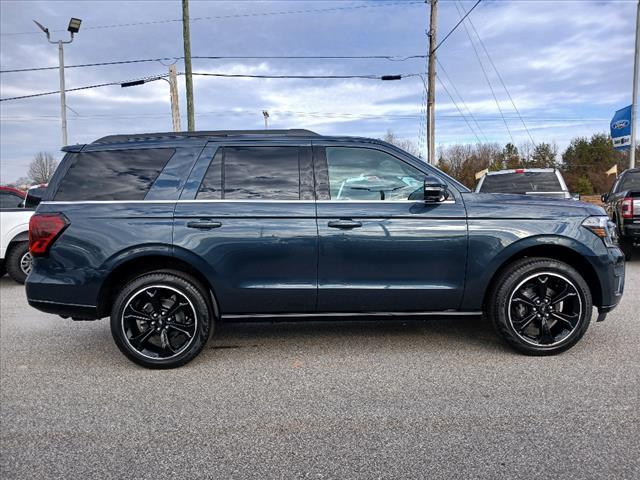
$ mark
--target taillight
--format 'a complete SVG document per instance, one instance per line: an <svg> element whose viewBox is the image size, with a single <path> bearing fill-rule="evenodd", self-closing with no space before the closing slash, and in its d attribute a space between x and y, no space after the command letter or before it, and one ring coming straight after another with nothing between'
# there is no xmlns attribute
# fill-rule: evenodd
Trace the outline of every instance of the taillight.
<svg viewBox="0 0 640 480"><path fill-rule="evenodd" d="M29 227L29 250L32 256L42 256L46 254L53 243L69 224L65 216L59 213L54 213L50 214L45 213L41 214L35 214L30 218Z"/></svg>
<svg viewBox="0 0 640 480"><path fill-rule="evenodd" d="M625 218L632 218L634 214L633 211L633 198L631 197L627 197L625 198L624 198L621 204L622 213L622 217Z"/></svg>

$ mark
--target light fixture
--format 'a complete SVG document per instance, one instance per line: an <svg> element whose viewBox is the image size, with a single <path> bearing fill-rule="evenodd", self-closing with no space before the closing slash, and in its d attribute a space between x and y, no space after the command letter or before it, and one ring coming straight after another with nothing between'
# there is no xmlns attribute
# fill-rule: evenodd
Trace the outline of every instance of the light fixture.
<svg viewBox="0 0 640 480"><path fill-rule="evenodd" d="M72 33L72 34L77 33L78 33L81 25L81 19L71 17L68 27L68 31Z"/></svg>

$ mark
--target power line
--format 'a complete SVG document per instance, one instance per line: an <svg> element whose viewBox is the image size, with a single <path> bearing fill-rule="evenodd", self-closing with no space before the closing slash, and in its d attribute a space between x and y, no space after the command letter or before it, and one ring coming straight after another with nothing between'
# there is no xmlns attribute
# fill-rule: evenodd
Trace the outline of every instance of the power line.
<svg viewBox="0 0 640 480"><path fill-rule="evenodd" d="M131 82L140 80L144 80L148 82L158 80L168 76L168 74L161 74L161 75L139 78L133 80L112 82L105 83L73 88L69 89L65 89L65 92L71 92L84 90L88 89L99 88L109 86L120 85L123 83ZM0 102L4 101L8 101L32 98L51 95L58 94L60 93L60 89L56 91L52 91L26 95L11 97L4 98L0 98Z"/></svg>
<svg viewBox="0 0 640 480"><path fill-rule="evenodd" d="M363 9L385 7L414 5L424 3L421 1L397 1L388 3L365 4L348 6L334 7L319 9L294 10L270 12L256 12L240 14L234 14L211 16L196 17L190 18L191 22L200 21L206 21L226 19L284 15L293 14L320 13L349 10L358 10ZM83 30L92 30L116 28L173 23L182 22L182 17L178 19L170 19L139 22L134 22L121 24L101 25L83 27ZM2 33L0 35L5 36L39 34L42 32L36 31L26 31L22 32L16 32ZM50 30L53 32L62 32L67 30Z"/></svg>
<svg viewBox="0 0 640 480"><path fill-rule="evenodd" d="M244 78L267 79L361 79L384 80L398 80L411 77L420 76L420 73L415 73L392 75L279 75L257 74L236 74L214 73L199 73L193 72L191 75L230 78Z"/></svg>
<svg viewBox="0 0 640 480"><path fill-rule="evenodd" d="M438 75L436 78L447 94L460 114L471 131L476 138L478 143L481 144L482 142L477 134L471 125L453 97L450 93L446 86L442 81Z"/></svg>
<svg viewBox="0 0 640 480"><path fill-rule="evenodd" d="M415 73L392 75L265 75L210 73L194 73L192 75L229 78L281 79L365 79L389 81L418 76L422 74ZM151 81L159 80L169 75L162 74L160 75L143 77L132 80L105 83L69 89L65 89L65 92L70 92L94 88L117 85L121 85L125 83L140 81L140 80ZM60 90L56 91L52 91L13 97L4 98L0 98L0 102L38 97L50 95L59 94ZM185 75L181 71L178 75Z"/></svg>
<svg viewBox="0 0 640 480"><path fill-rule="evenodd" d="M473 6L461 19L445 36L435 47L431 52L432 54L436 52L437 50L458 27L470 14L481 2L483 0L477 0L477 1Z"/></svg>
<svg viewBox="0 0 640 480"><path fill-rule="evenodd" d="M488 143L488 138L481 128L477 120L469 107L451 79L441 62L437 59L438 65L456 94L467 111L469 115L476 125L477 129Z"/></svg>
<svg viewBox="0 0 640 480"><path fill-rule="evenodd" d="M505 118L494 90L492 86L479 54L474 42L465 23L463 23L463 26L467 35L469 39L486 81L489 87L494 100L496 104L498 110L502 118L512 143L516 144L512 134L512 133ZM471 10L467 14L463 16L461 21L467 17ZM458 8L458 5L456 4L459 14L462 16L462 14Z"/></svg>
<svg viewBox="0 0 640 480"><path fill-rule="evenodd" d="M390 55L369 55L355 56L192 56L192 59L199 59L222 60L230 59L235 60L258 59L295 59L334 59L338 60L357 59L382 59L390 61L401 62L412 59L423 58L427 58L427 55L394 56ZM72 65L65 66L65 69L128 64L151 62L176 61L184 59L181 55L177 57L163 57L155 58L92 63ZM58 70L59 66L51 67L40 67L0 70L0 74L5 73L15 73L39 71L54 70Z"/></svg>
<svg viewBox="0 0 640 480"><path fill-rule="evenodd" d="M497 75L512 105L514 109L521 121L526 132L535 147L536 144L530 132L515 103L503 79L485 45L474 25L470 17L468 21L475 34L479 41L489 61ZM464 12L464 7L460 3L460 7Z"/></svg>

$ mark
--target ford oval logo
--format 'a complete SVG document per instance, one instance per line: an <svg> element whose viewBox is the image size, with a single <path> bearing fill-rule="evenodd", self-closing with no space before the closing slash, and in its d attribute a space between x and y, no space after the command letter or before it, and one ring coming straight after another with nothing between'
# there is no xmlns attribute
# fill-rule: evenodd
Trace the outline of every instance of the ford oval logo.
<svg viewBox="0 0 640 480"><path fill-rule="evenodd" d="M619 120L612 124L612 128L616 130L621 129L623 129L629 126L630 123L629 120L623 119L625 120Z"/></svg>

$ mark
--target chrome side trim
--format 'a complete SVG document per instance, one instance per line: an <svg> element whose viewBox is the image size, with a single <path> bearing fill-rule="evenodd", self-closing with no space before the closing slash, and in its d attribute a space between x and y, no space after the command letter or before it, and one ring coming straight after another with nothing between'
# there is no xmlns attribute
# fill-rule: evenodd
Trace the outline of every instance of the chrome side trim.
<svg viewBox="0 0 640 480"><path fill-rule="evenodd" d="M305 313L259 314L224 314L220 317L224 320L226 319L261 318L312 318L335 317L383 317L388 316L392 317L397 316L401 317L412 316L480 316L484 312L478 311L448 311L408 312L363 312L355 313L351 312Z"/></svg>
<svg viewBox="0 0 640 480"><path fill-rule="evenodd" d="M375 204L412 203L412 204L421 203L419 200L372 200L352 201L332 200L260 200L262 199L250 200L216 199L204 200L194 199L192 200L112 200L58 201L44 201L40 204L51 205L65 205L102 204L173 204L196 203L294 203L303 204L326 203L347 205L368 204L374 203ZM456 204L455 200L445 200L445 201L434 203L429 205L448 204Z"/></svg>

